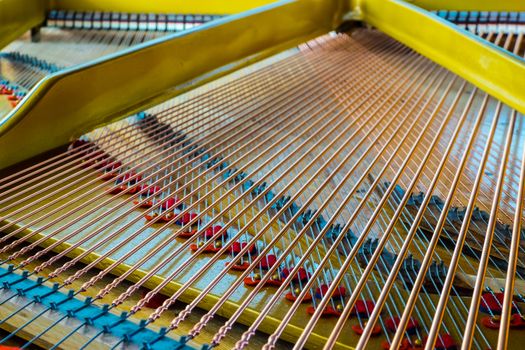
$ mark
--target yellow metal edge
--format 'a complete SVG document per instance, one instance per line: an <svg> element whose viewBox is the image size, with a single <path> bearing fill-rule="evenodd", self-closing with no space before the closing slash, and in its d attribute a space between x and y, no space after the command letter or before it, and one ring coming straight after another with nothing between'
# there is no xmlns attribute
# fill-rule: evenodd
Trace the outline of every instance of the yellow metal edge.
<svg viewBox="0 0 525 350"><path fill-rule="evenodd" d="M481 11L525 11L525 1L521 0L503 0L499 1L491 0L405 0L406 2L425 9L428 10L436 10Z"/></svg>
<svg viewBox="0 0 525 350"><path fill-rule="evenodd" d="M39 83L15 109L0 121L0 149L17 151L0 152L0 169L67 143L74 135L78 135L106 122L127 116L130 112L151 101L159 102L175 95L188 87L190 82L198 82L200 77L206 76L206 80L211 80L210 71L220 72L220 67L242 66L242 61L249 57L260 59L266 55L293 46L310 38L330 31L340 23L344 10L344 2L337 0L287 0L209 23L186 32L174 34L102 59L49 76Z"/></svg>
<svg viewBox="0 0 525 350"><path fill-rule="evenodd" d="M0 0L0 49L4 47L30 29L43 23L45 19L46 5L44 1L38 0Z"/></svg>
<svg viewBox="0 0 525 350"><path fill-rule="evenodd" d="M248 1L232 0L228 1L208 0L156 0L152 1L108 0L49 0L49 9L56 9L82 11L98 11L115 12L138 13L192 14L208 14L221 15L237 13L272 3L277 0L252 0Z"/></svg>
<svg viewBox="0 0 525 350"><path fill-rule="evenodd" d="M292 343L302 334L302 329L294 325L288 324L281 337L284 340ZM261 324L258 329L267 334L271 334L279 325L281 321L268 315ZM236 312L240 305L234 302L228 301L216 312L221 317L228 318ZM310 335L306 344L308 349L316 349L326 343L327 338L314 332ZM237 321L245 325L250 326L260 313L251 308L247 308ZM187 304L192 302L201 292L197 289L190 287L180 296L179 300ZM212 294L207 294L199 305L202 309L207 310L217 303L220 298ZM181 288L182 284L171 280L163 290L162 288L162 293L170 297ZM144 283L144 287L151 289L156 288L165 278L155 275ZM136 282L146 276L147 272L141 269L137 269L126 279L131 282ZM132 266L122 263L110 272L112 275L119 276L127 272ZM103 258L101 262L95 265L96 269L102 270L112 265L116 261L110 258ZM96 253L89 253L80 261L86 265L98 259L100 255ZM76 247L65 256L70 258L74 258L84 253L86 250ZM51 251L59 253L71 247L70 243L61 243ZM58 240L52 237L46 239L40 246L46 248L56 243ZM27 239L28 242L33 243L45 237L42 233L38 233ZM29 229L25 229L21 232L16 234L16 237L20 238L34 233ZM353 347L337 342L335 349L353 350ZM13 225L6 233L12 232L20 228L20 225ZM3 227L7 222L0 222Z"/></svg>
<svg viewBox="0 0 525 350"><path fill-rule="evenodd" d="M424 10L399 0L364 0L361 5L364 20L375 27L472 83L481 89L520 112L525 114L525 60L518 57Z"/></svg>
<svg viewBox="0 0 525 350"><path fill-rule="evenodd" d="M285 50L293 47L324 34L324 31L319 31L306 36L302 37L296 39L257 53L241 60L232 63L226 66L221 67L181 85L176 86L172 88L162 92L158 95L147 100L125 109L113 115L109 115L99 124L92 127L93 129L113 123L126 117L155 106L170 99L224 76L234 72L242 68L250 65L277 54ZM79 132L70 136L74 139L80 136L85 132Z"/></svg>

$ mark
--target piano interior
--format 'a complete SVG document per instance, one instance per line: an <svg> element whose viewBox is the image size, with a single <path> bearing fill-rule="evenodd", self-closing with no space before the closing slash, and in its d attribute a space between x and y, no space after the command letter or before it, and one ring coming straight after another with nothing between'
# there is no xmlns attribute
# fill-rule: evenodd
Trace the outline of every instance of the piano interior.
<svg viewBox="0 0 525 350"><path fill-rule="evenodd" d="M322 349L522 349L525 338L525 232L523 213L525 180L525 5L509 0L496 4L436 1L364 0L357 5L337 1L287 0L251 9L246 4L196 5L193 13L168 1L138 7L121 2L59 0L48 3L38 25L25 28L21 37L4 45L0 57L0 349ZM255 52L226 52L230 63L197 45L205 35L226 51L233 35L265 44ZM154 67L165 63L140 55L160 51L165 44L173 48L172 82L167 89ZM127 70L124 60L133 58L146 68L129 74L128 83L119 87L106 67ZM30 18L30 6L20 14L15 1L5 1L6 21ZM61 89L60 83L84 71L74 90ZM422 46L418 34L441 36ZM409 17L415 14L420 19L403 35ZM329 30L318 13L330 13ZM180 65L177 54L196 58ZM239 23L247 28L241 32L226 31ZM282 15L297 23L271 22ZM193 43L194 52L185 52L184 40ZM205 74L193 67L203 62L207 64ZM78 101L78 113L69 112Z"/></svg>

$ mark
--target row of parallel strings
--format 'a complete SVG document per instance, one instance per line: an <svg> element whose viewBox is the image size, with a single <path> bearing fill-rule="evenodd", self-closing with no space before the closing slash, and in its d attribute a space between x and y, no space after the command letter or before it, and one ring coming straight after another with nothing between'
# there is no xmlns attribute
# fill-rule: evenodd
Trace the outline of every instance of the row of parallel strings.
<svg viewBox="0 0 525 350"><path fill-rule="evenodd" d="M66 30L54 28L42 27L39 42L32 42L29 33L10 44L0 52L0 95L13 96L10 103L0 103L0 113L4 114L10 111L25 94L46 76L66 68L104 56L159 37L166 34L159 32L136 31L94 30Z"/></svg>
<svg viewBox="0 0 525 350"><path fill-rule="evenodd" d="M399 232L395 232L393 236L391 241L387 241L387 246L391 252L399 252L402 242L397 241L396 238L401 236ZM347 267L351 270L347 270L344 272L350 272L346 275L341 275L338 280L344 282L347 288L352 286L344 279L349 278L346 276L356 276L355 272L352 269L352 264ZM420 253L422 257L424 251L423 247L426 247L428 243L427 241L419 242L414 240L415 251ZM455 327L458 334L462 334L460 327L454 320L450 320L452 321L452 326L447 326L446 323L443 327L446 333L450 333L447 328L451 327L453 328ZM463 309L467 311L465 303L459 298L460 305L456 305L456 301L452 301L453 306L453 310L459 310ZM397 207L396 203L400 201L399 194L393 191L392 200L390 197L388 201L392 201L392 207ZM484 148L474 148L474 151L469 155L474 160L479 159L480 153ZM513 195L511 194L507 196L510 198L516 198L517 187L511 185L507 185L507 191L514 191ZM516 177L519 177L519 174L515 177L516 167L510 169L511 174L506 176L510 177L510 182L516 182ZM387 224L381 216L378 220L379 221L383 220L383 225L379 224L379 227L376 229L380 232L384 232L387 226ZM386 282L380 275L381 280L377 281L372 274L369 278L372 278L377 287L381 286ZM483 190L482 188L480 192L485 192L485 196L489 198L491 197L490 190L491 187L488 187L486 183ZM383 271L388 270L388 266L387 262L381 260L384 259L380 256L378 264L379 266L383 265ZM476 346L482 348L488 344L487 340L483 338L483 340L479 342L475 340ZM408 179L412 178L414 171L410 169L406 169L404 174ZM495 152L500 152L502 149L495 140L493 143ZM416 307L416 312L419 319L424 319L426 315L422 315L422 311L418 311ZM492 162L497 161L497 154L492 154L489 160L489 164L492 160ZM369 287L368 286L361 294L366 298L368 293L368 297L371 296L370 291L365 290ZM441 191L437 190L434 193L438 195L442 198L444 198L444 194L442 191L445 189L441 189ZM411 217L405 218L404 222L412 223L415 220ZM353 206L347 214L343 217L351 217L350 212L357 210ZM389 305L387 302L386 306L387 312L392 315L392 311L389 309ZM410 212L406 212L402 211L401 215L406 217L408 214L410 217ZM427 314L426 316L429 317L433 314L432 311L425 310ZM393 301L389 304L395 308L395 306L400 304ZM475 257L478 255L474 249L469 248ZM462 184L467 188L472 185L472 182L468 183ZM394 162L394 169L398 169L399 163ZM472 262L465 260L469 264L467 265L473 269ZM420 181L424 183L429 183L429 178ZM513 165L518 165L519 170L519 158L517 162L512 162ZM498 252L502 259L507 258L500 252ZM394 315L399 314L399 309L393 311ZM443 281L436 281L437 285L441 285ZM390 297L395 297L396 295L391 291ZM325 298L328 303L333 302L333 300L329 300L329 298ZM356 229L358 233L362 234L363 230ZM350 310L352 306L351 304L348 304L347 309ZM446 168L447 172L451 172L451 168ZM475 165L475 161L469 166L474 167ZM520 142L514 142L515 146L520 144ZM482 141L478 141L480 147L482 145ZM453 160L458 161L457 156L456 158L452 157ZM468 176L467 179L463 179L462 178L463 182L468 181ZM416 162L422 161L416 157ZM437 259L440 260L439 254L436 255ZM473 221L472 225L477 225L477 223ZM423 309L425 309L425 303L422 304ZM407 145L413 144L413 142L408 142ZM460 265L459 268L460 270L464 270ZM432 158L429 162L429 164L432 164ZM423 217L423 221L427 220L427 218ZM394 231L397 231L396 227L393 227ZM471 91L470 94L475 94L475 92ZM319 317L322 314L320 313L316 315ZM461 152L464 150L457 150L457 152ZM437 163L434 163L433 166L437 166ZM502 204L509 204L506 201ZM319 310L323 310L323 307L320 307ZM448 251L446 255L451 255ZM346 251L344 255L349 254ZM449 167L453 166L449 163ZM518 274L521 279L523 277ZM430 298L427 302L431 302ZM284 329L284 323L283 326L281 330ZM516 129L519 130L519 125ZM326 305L326 302L321 304ZM342 320L346 319L343 316ZM434 215L433 212L429 214ZM409 229L405 227L406 231ZM468 127L466 130L470 130ZM387 178L384 180L388 180L388 176ZM368 261L364 262L368 264ZM490 270L488 274L491 274ZM368 329L374 329L373 327ZM505 271L500 271L503 273ZM316 322L312 320L311 322ZM388 334L386 332L387 336L388 338ZM299 344L298 348L301 346ZM435 161L440 159L436 159ZM496 167L498 166L496 163ZM512 206L512 202L510 205ZM399 291L398 295L400 295ZM424 293L424 295L428 293ZM478 101L479 103L479 96Z"/></svg>
<svg viewBox="0 0 525 350"><path fill-rule="evenodd" d="M499 143L497 139L493 140L491 139L488 145L488 151L483 145L488 137L489 132L486 128L479 131L478 140L473 144L476 146L469 150L468 156L471 160L470 168L477 168L480 162L481 153L487 152L488 158L484 163L484 167L469 175L468 172L469 168L468 163L463 175L463 177L459 177L460 181L456 184L458 192L455 198L451 198L455 201L462 197L467 200L459 202L465 204L468 200L470 196L484 197L491 199L494 195L493 190L496 186L493 180L485 178L486 183L482 182L480 187L476 189L474 193L470 193L469 189L473 186L473 176L485 170L487 174L497 175L493 171L498 169L504 162L501 157L503 150L507 147L515 152L509 159L506 171L502 173L505 179L505 187L501 189L504 193L501 198L501 202L496 203L502 207L496 209L496 213L500 215L500 220L505 221L509 219L509 212L512 214L518 213L518 221L521 221L520 205L516 203L516 198L520 198L518 195L518 189L521 166L520 161L523 150L522 141L520 137L520 133L522 122L513 111L501 109L499 102L495 107L484 109L492 113L479 113L474 107L470 106L462 113L478 114L478 119L482 117L488 118L484 123L491 123L493 120L502 119L500 129L493 128L493 132L499 132L500 140L504 140L503 144ZM447 311L449 315L453 315L457 318L452 318L445 320L451 323L444 322L440 327L449 333L447 328L456 327L458 334L464 334L463 327L465 320L458 319L457 316L464 315L469 308L461 298L448 300L450 305ZM390 240L385 239L385 244L394 252L399 254L401 250L401 244L407 244L412 247L410 251L415 253L419 252L420 256L424 255L429 242L425 240L425 236L421 234L418 238L423 238L423 242L417 239L398 242L397 243L395 237L399 237L399 233L394 233ZM372 316L365 331L365 335L361 340L359 344L360 348L363 347L374 328L373 327L377 319L377 314ZM459 160L457 157L450 157L453 163L448 165L452 168L449 170L446 166L442 175L446 179L450 179L457 175L454 174ZM437 195L441 198L445 198L449 189L448 187L440 188L437 182L436 189L429 189L421 188L426 191L428 197L432 194ZM467 247L473 257L479 259L481 248L483 241L478 242L478 240L475 236L471 242L478 245L478 247ZM469 270L476 272L478 266L473 266L472 261L465 256L462 261L466 266L467 271L460 265L456 266L460 272L470 272ZM385 280L381 281L383 301L395 297L395 293L385 286ZM436 322L437 317L444 317L435 313L435 308L431 307L427 314L438 326L433 325L433 329L440 329L439 323L441 318ZM419 294L420 302L419 306L423 309L432 304L431 300L424 301L426 294L422 285L422 293ZM404 171L407 178L402 183L406 186L415 175L413 170L408 169ZM475 347L480 348L491 345L484 339L480 340L474 339L474 343ZM399 207L397 203L402 202L398 192L393 191L392 196L394 200L393 208ZM404 229L408 232L410 228L415 229L413 217L404 220L401 218L402 222L411 224ZM472 122L468 127L464 127L466 131L464 134L465 138L470 132L474 136L477 129L473 127ZM492 253L503 260L508 258L495 246ZM344 323L345 317L341 317L337 327L333 334L334 339L340 331L340 326ZM384 270L389 271L390 265L383 261L381 255L379 255L378 266L384 265ZM473 336L469 335L464 337L463 344L468 349ZM485 271L486 267L481 269L481 273L486 273L486 278L495 278L490 269ZM423 178L419 181L423 184L427 184L431 183L431 177ZM521 44L521 40L515 40L515 44L514 53L518 50ZM432 162L422 164L420 159L416 159L421 170L423 166L429 166ZM451 251L445 253L444 261L448 260L453 255ZM421 320L421 312L416 306L414 313ZM437 169L437 162L431 168L430 174L436 173ZM512 50L511 42L509 39L504 46L507 49ZM410 215L410 211L399 210L401 216L406 215ZM478 103L473 105L477 108L483 108L478 96ZM439 260L443 259L436 250L435 257ZM442 152L435 155L437 161L442 156ZM455 240L455 236L458 232L452 232L451 240ZM432 348L434 344L429 341L426 348ZM507 275L505 270L499 271L503 277ZM459 148L458 153L466 154L465 150ZM476 221L472 221L469 225L474 226L478 225ZM500 45L501 34L495 42ZM448 294L443 293L442 299L446 300ZM521 279L524 277L517 271L517 277ZM401 303L392 301L390 305L398 305ZM402 335L402 328L396 334L396 336ZM480 335L483 337L483 329L478 329ZM471 90L469 95L473 96L477 93ZM436 285L441 285L444 281L438 280ZM384 226L382 232L390 232ZM421 218L423 222L427 219L428 215ZM512 140L512 133L516 134L515 140ZM521 317L521 312L517 307L516 311ZM496 262L492 261L494 267L499 265ZM511 215L510 219L516 220L515 216ZM385 302L385 308L388 309L388 302ZM435 215L432 211L427 211L431 215ZM523 248L518 246L519 251L522 252ZM514 274L510 274L508 278L513 278ZM405 309L404 300L401 309ZM449 287L454 291L454 284ZM499 210L504 208L508 209L502 212ZM399 346L399 342L391 346ZM456 111L462 111L458 106ZM395 230L395 225L389 228ZM507 124L511 124L506 131ZM448 216L445 216L445 220L449 220ZM348 310L352 304L348 303ZM372 275L364 278L373 278ZM444 181L446 186L449 181ZM489 288L489 293L494 293ZM449 142L453 142L457 139L453 139ZM450 236L450 233L446 232L444 233ZM315 323L314 318L310 322ZM329 343L327 346L333 345L333 343ZM460 183L466 180L465 184ZM396 276L393 274L387 277ZM490 255L489 260L493 259ZM465 233L469 235L470 231ZM479 91L477 94L482 95ZM437 221L436 217L432 218ZM393 220L390 216L389 220ZM500 277L499 273L496 277ZM453 223L450 223L453 228ZM363 291L360 293L367 293ZM479 294L477 298L479 301Z"/></svg>
<svg viewBox="0 0 525 350"><path fill-rule="evenodd" d="M507 41L512 41L511 46L515 48L510 51L521 57L525 56L525 44L522 38L525 34L525 12L504 12L500 13L496 12L487 12L483 14L479 12L437 11L437 15L454 23L460 27L489 41L503 47ZM514 42L518 42L523 44L514 44Z"/></svg>
<svg viewBox="0 0 525 350"><path fill-rule="evenodd" d="M508 33L482 32L478 34L478 35L492 43L502 47L508 46L508 50L520 57L525 57L525 42L524 38L525 34L524 32L516 33Z"/></svg>
<svg viewBox="0 0 525 350"><path fill-rule="evenodd" d="M525 29L525 12L504 12L470 11L434 11L438 16L454 23L460 27L472 32L476 34L493 32L496 33L523 33Z"/></svg>
<svg viewBox="0 0 525 350"><path fill-rule="evenodd" d="M353 292L349 302L348 297L330 298L329 293L323 295L321 300L312 299L314 309L323 311L326 304L349 311L360 295L362 300L377 301L377 293L387 280L385 275L372 273L363 279L371 283L363 283L361 291L354 287L359 284L358 277L363 276L363 268L348 251L343 255L337 254L338 250L349 250L359 252L354 242L344 242L348 237L342 233L331 247L323 237L328 232L329 224L316 228L316 221L311 218L303 225L296 225L300 212L290 209L290 203L294 202L306 207L314 207L331 223L342 223L346 227L340 232L347 233L349 228L357 237L366 236L381 238L385 236L393 214L378 204L384 199L382 205L387 204L396 209L400 199L395 191L383 197L374 190L385 182L393 182L394 173L388 169L401 169L400 175L410 178L412 173L416 173L421 160L422 154L416 154L420 159L403 165L404 160L412 150L411 145L428 145L433 141L434 133L443 121L443 135L436 140L445 144L453 131L454 121L459 124L459 118L467 116L474 117L479 109L483 93L470 89L470 93L477 98L468 113L462 113L462 108L467 108L465 98L461 99L461 103L453 102L456 94L464 91L465 87L450 75L403 48L383 38L362 36L358 43L366 47L366 53L371 48L384 52L387 48L400 56L392 55L398 61L383 72L375 72L373 64L364 62L366 58L378 64L382 61L379 54L357 58L369 75L363 77L364 82L369 84L374 82L379 85L375 88L368 86L349 86L347 78L357 82L356 74L365 74L349 67L341 66L349 54L346 47L347 41L341 37L329 40L325 39L310 43L311 50L304 50L302 55L289 60L294 63L294 69L298 70L303 56L309 58L306 64L305 73L316 73L283 80L283 91L294 96L298 104L289 103L295 99L284 99L280 90L273 86L274 96L256 96L259 104L247 105L245 101L228 106L234 110L223 113L221 102L228 98L228 93L220 90L203 101L199 100L199 105L190 103L176 107L176 111L169 110L156 116L157 119L174 126L176 130L184 130L184 134L199 147L208 144L213 145L215 154L224 158L207 170L219 167L226 158L230 159L228 165L219 171L222 174L229 170L234 170L234 175L242 175L241 171L236 169L241 167L252 181L266 181L269 185L258 194L259 201L245 208L239 207L238 203L222 202L226 194L233 194L233 198L241 198L251 192L242 188L242 179L234 186L228 189L213 182L217 177L210 170L203 173L201 165L194 168L184 155L184 148L193 150L191 143L186 145L182 140L174 144L169 142L156 149L157 153L152 153L145 147L141 150L141 138L139 133L154 134L161 143L164 135L173 142L174 135L163 128L156 129L156 121L147 118L140 123L140 128L130 126L118 131L101 130L93 139L103 149L107 149L116 159L129 159L129 165L115 167L121 175L134 170L132 165L142 162L144 158L150 156L153 160L145 163L154 165L157 172L151 171L151 183L165 188L162 199L175 195L184 202L186 207L179 215L192 211L207 216L207 221L202 220L198 230L203 232L223 217L234 217L234 223L239 229L239 238L251 239L242 228L252 224L256 231L267 230L273 234L261 237L277 237L273 240L262 243L267 253L272 253L290 270L304 266L308 268L313 277L306 282L289 280L284 282L264 309L257 321L238 344L239 349L246 346L252 331L256 329L262 319L271 309L286 288L297 286L300 292L295 295L298 299L293 305L297 305L308 293L315 294L318 286L344 286L346 290ZM284 108L289 117L299 119L275 118L273 128L263 119L255 120L244 129L242 134L234 134L232 139L222 144L217 134L226 127L238 128L244 118L248 118L258 109L269 107L266 111L271 117ZM241 258L248 261L250 267L238 279L238 284L232 285L228 292L232 293L242 282L244 278L258 274L262 280L249 295L254 297L265 280L272 278L272 270L261 269L260 259L250 256L249 252ZM410 339L421 338L428 332L435 306L424 290L420 297L429 299L414 308L421 325L421 334L405 334ZM284 204L271 218L279 226L275 228L253 219L260 212L267 210L285 194L295 197ZM406 295L397 284L393 284L384 311L393 316L400 315L403 309L399 302ZM78 169L79 158L68 155L64 160L59 160L55 163L43 164L41 169ZM395 225L390 240L386 240L388 250L393 253L398 252L403 243L402 238L406 233ZM209 319L229 297L227 292L200 323L196 324L190 335L196 336ZM202 292L188 308L173 320L171 329L176 328L209 290ZM169 303L173 303L182 292L198 277L184 284L182 289L160 308L153 313L149 319L152 323L161 313L165 312ZM240 314L243 308L249 306L249 297L239 310L218 333L214 341L219 342ZM94 147L89 142L76 151L85 159L89 159L100 149ZM217 202L218 206L213 206L194 196L202 185L210 187L209 203ZM459 334L462 320L458 318L442 325L446 333L455 333L451 328L456 328ZM424 252L427 245L424 235L420 235L421 242L415 239L413 252ZM490 345L480 330L474 340L476 346L482 348ZM311 327L306 330L300 341L304 341L321 314L316 312L310 321ZM205 240L203 245L199 245L199 249L204 250L208 246L216 243L215 237L222 237L220 232L216 232L214 238ZM180 264L179 272L197 260L198 250L195 255ZM195 110L198 116L192 119L181 117L185 108ZM460 299L450 299L454 307L461 310L469 307ZM286 319L273 336L269 338L269 345L275 341L286 326ZM358 315L359 325L364 329L370 329L370 323L365 324L365 319L371 315ZM411 224L414 220L409 211L402 211L401 215L406 218L404 222ZM367 182L373 182L367 190L367 196L356 195ZM188 248L190 242L199 240L200 236L195 234L179 251ZM214 263L215 256L202 266L200 271L204 271ZM271 188L277 195L272 198L265 196L264 191ZM210 291L221 278L222 274L210 282ZM289 228L297 232L303 241L291 236ZM225 249L232 241L223 240L219 246ZM290 135L298 136L289 144L284 143ZM284 223L277 219L284 214L290 218ZM304 101L314 101L308 103L307 113L299 112L305 108ZM403 82L409 86L404 90L396 87ZM388 265L380 255L378 265ZM217 117L217 107L221 110L223 120ZM142 308L146 300L142 300L137 304L137 308ZM390 78L381 84L381 74ZM115 304L122 302L128 295L124 294ZM174 252L165 259L173 259L178 252ZM162 202L158 202L157 207L151 210L158 212ZM31 250L26 250L15 257L26 255ZM344 258L348 255L353 257L347 264ZM98 293L102 296L108 293L108 288ZM4 219L9 219L10 212L2 214ZM9 245L5 252L14 249L16 245ZM321 55L325 51L333 52L331 56ZM44 184L39 183L43 191L49 191ZM152 292L146 299L158 292L163 286ZM387 331L383 331L389 342L391 337ZM369 220L373 211L377 220ZM306 89L304 84L309 81L311 89ZM58 272L64 274L72 265ZM271 134L274 127L276 131L282 128L279 133ZM268 161L272 151L277 155ZM178 273L174 273L168 279L175 279ZM137 288L146 280L142 280L133 288ZM407 76L404 79L402 74L394 75L404 71ZM67 184L59 190L68 191ZM213 117L218 119L218 124L213 124ZM437 163L438 157L428 161ZM289 314L293 314L295 307L291 307ZM481 189L490 193L490 187ZM72 278L79 278L80 274L74 274ZM380 148L376 142L387 146ZM472 125L474 121L467 121L467 125ZM151 278L155 270L145 278ZM183 227L179 232L184 232L187 227ZM323 90L317 86L322 82ZM327 95L325 91L330 91L333 95ZM300 127L308 129L295 128L300 122ZM263 154L264 146L269 148ZM265 207L262 210L254 204ZM380 318L380 326L385 329ZM229 128L223 132L228 135ZM231 140L240 140L232 144ZM477 155L472 151L473 159ZM3 187L12 187L11 183ZM68 195L75 194L74 189ZM293 294L296 288L290 288ZM274 143L276 138L281 143ZM388 101L383 104L377 101ZM448 169L455 168L450 164ZM372 173L375 176L364 176ZM107 268L104 273L111 272ZM48 172L42 178L48 177ZM443 198L446 193L440 193ZM381 164L383 171L378 168ZM285 134L289 130L291 135ZM275 264L275 271L279 264ZM462 180L469 181L468 177ZM198 217L194 222L200 221ZM362 238L361 244L366 240ZM225 268L224 273L229 271Z"/></svg>
<svg viewBox="0 0 525 350"><path fill-rule="evenodd" d="M279 71L286 71L287 67L308 70L309 61L300 56L285 66L275 66L264 75L260 73L250 80L241 85L238 81L234 86L229 86L229 90L211 95L198 101L194 101L186 106L178 107L176 113L168 110L164 114L168 116L167 121L174 120L179 124L181 128L185 127L185 134L190 137L194 137L200 146L205 146L209 143L208 139L215 140L221 136L217 131L225 130L225 135L250 118L250 113L266 109L260 102L266 100L279 100L281 108L285 106L288 98L294 93L298 96L303 92L299 87L303 86L304 81L310 81L311 85L313 80L307 80L307 72L303 72L299 75L287 76L277 79ZM199 201L193 203L192 193L195 179L200 186L201 177L191 178L200 175L198 171L185 171L193 168L187 157L180 157L181 151L176 147L168 147L173 141L172 134L163 135L163 129L157 130L156 123L141 123L140 128L128 127L109 134L105 133L110 129L102 129L100 134L95 136L98 145L103 148L119 159L128 159L132 161L146 157L150 157L151 169L158 170L154 167L163 167L161 171L152 172L152 183L157 185L157 180L163 181L159 185L172 184L173 177L187 185L176 194L186 201L187 206L198 206L192 210L205 212L206 204ZM83 150L89 152L83 157L74 156L58 157L36 169L38 176L35 176L30 172L20 176L12 176L3 180L8 181L16 179L20 181L31 180L22 186L9 183L2 186L10 189L3 194L16 194L18 201L13 204L4 207L7 211L13 208L17 209L5 215L2 219L7 219L28 209L31 198L23 197L31 187L41 193L56 195L60 194L59 200L49 204L46 208L58 204L60 200L78 194L78 181L72 181L69 185L64 181L55 181L65 175L67 180L72 178L71 174L78 175L79 162L86 158L88 159L99 152L99 146ZM31 220L29 224L25 223L19 228L3 238L3 242L19 233L28 226L38 224L45 217L40 213L28 212L17 219L21 220ZM278 121L279 114L274 116L262 125L259 119L251 123L251 128L259 134L257 146L271 143L271 140L263 140L262 136L266 133L266 129L272 121ZM144 139L137 136L143 133L155 135L159 131L159 142L164 142L163 146L158 146L151 150L144 147ZM278 95L268 87L269 82L275 83L278 81L284 91L284 86L293 82L294 89L286 96ZM178 164L173 160L178 157L183 159L187 167L182 169L183 177L172 174L172 166L166 168L166 164ZM232 95L232 91L242 91L243 87L254 98L250 106L243 102L241 95L234 98L227 98ZM58 206L56 210L67 208L74 213L78 203L87 204L82 196L76 196L75 200ZM232 147L233 143L214 146L218 150L210 149L213 151L225 155ZM30 237L26 237L7 246L3 251L7 253ZM224 129L226 120L216 117L217 113L227 118L236 118L235 122ZM22 255L37 247L34 244L30 250L20 251L12 256L13 259ZM308 96L304 96L303 100L316 94L322 94L322 88L317 88ZM184 120L184 114L189 111L198 116L191 119ZM41 256L42 250L19 267L23 267L29 261ZM261 93L261 99L255 99L258 95L257 90L261 89L261 85L266 87ZM127 166L120 171L124 173L133 171L133 167ZM17 222L13 220L11 224L2 226L2 230L6 230ZM250 133L242 134L244 141L250 140ZM223 188L217 187L210 191L216 197L215 193ZM72 218L65 216L72 222L81 219L77 217ZM8 203L14 198L6 198L2 203ZM244 155L232 153L232 156L240 157ZM21 210L15 206L26 204ZM220 103L221 99L228 101L228 104ZM57 234L59 230L55 230L49 237ZM82 145L78 153L83 154ZM67 223L59 228L63 229L69 224ZM92 174L84 174L86 179ZM251 145L246 143L244 150ZM198 135L207 135L199 139ZM98 191L102 190L102 186L98 186ZM116 221L123 219L117 216ZM336 68L330 67L334 73ZM164 115L156 115L160 119ZM272 111L278 110L274 106ZM73 166L69 163L73 159ZM51 162L60 159L57 163ZM39 210L46 209L40 206ZM293 64L299 62L303 65ZM272 87L278 88L279 84ZM325 99L325 104L330 100ZM80 277L79 273L74 278ZM293 125L289 121L288 126ZM166 196L169 196L169 188ZM25 201L29 198L29 204ZM300 107L296 105L295 110ZM196 166L195 170L201 168ZM135 269L141 267L136 265ZM186 149L192 146L188 145ZM142 214L137 217L141 218Z"/></svg>

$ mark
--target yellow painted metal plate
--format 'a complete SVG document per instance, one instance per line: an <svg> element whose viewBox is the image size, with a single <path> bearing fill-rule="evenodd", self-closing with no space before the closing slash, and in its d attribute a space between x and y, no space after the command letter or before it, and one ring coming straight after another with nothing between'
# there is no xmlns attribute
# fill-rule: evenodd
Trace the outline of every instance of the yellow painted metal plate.
<svg viewBox="0 0 525 350"><path fill-rule="evenodd" d="M5 46L31 28L43 23L45 19L45 12L46 4L44 1L36 0L0 0L0 48Z"/></svg>
<svg viewBox="0 0 525 350"><path fill-rule="evenodd" d="M483 90L522 113L525 113L525 61L517 56L510 53L428 12L399 0L366 0L361 3L364 20L382 31L476 85Z"/></svg>
<svg viewBox="0 0 525 350"><path fill-rule="evenodd" d="M342 17L342 9L339 2L318 0L298 0L281 2L209 23L189 31L172 35L85 65L79 66L48 77L39 83L21 104L0 122L0 149L16 149L17 152L0 152L0 169L43 152L65 144L72 138L107 122L121 118L167 99L227 72L305 41L333 29L338 23L337 19Z"/></svg>
<svg viewBox="0 0 525 350"><path fill-rule="evenodd" d="M166 0L144 1L114 0L50 0L50 9L58 9L84 11L105 11L135 13L166 13L189 14L230 14L237 13L275 2L276 0L225 1L215 0Z"/></svg>
<svg viewBox="0 0 525 350"><path fill-rule="evenodd" d="M491 11L525 11L525 1L521 0L504 0L500 1L490 0L405 0L409 3L430 10L446 10Z"/></svg>

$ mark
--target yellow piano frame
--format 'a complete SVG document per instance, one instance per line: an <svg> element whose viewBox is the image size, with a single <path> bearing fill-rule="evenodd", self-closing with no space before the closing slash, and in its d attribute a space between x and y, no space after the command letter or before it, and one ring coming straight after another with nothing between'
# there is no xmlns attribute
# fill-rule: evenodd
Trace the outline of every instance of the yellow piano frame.
<svg viewBox="0 0 525 350"><path fill-rule="evenodd" d="M130 115L241 67L335 29L345 20L361 20L379 29L469 81L520 112L525 113L525 61L441 19L416 5L436 9L525 10L525 3L519 0L491 1L448 1L416 0L412 4L398 0L284 0L224 18L182 33L178 33L51 75L40 82L14 110L0 121L0 164L1 169L65 144L74 138L95 127ZM85 1L55 0L46 5L67 8L75 6L89 10L103 8L107 10L152 12L169 3L168 12L177 12L181 1L162 1L151 6L149 1L141 5L126 1ZM40 0L23 0L29 18L24 21L19 10L20 0L0 0L0 7L9 27L25 25L27 29L43 18L44 9ZM242 1L232 1L223 10L234 12L247 8ZM203 11L212 0L195 2L194 12ZM190 7L182 6L182 11L191 11ZM16 148L16 152L4 151Z"/></svg>

